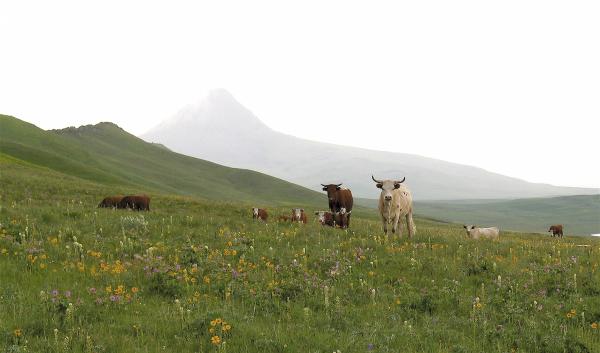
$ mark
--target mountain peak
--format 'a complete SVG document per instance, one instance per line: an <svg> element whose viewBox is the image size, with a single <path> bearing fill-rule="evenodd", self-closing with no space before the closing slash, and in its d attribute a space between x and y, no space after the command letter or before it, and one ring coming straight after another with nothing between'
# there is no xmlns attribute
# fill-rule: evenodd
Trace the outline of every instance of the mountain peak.
<svg viewBox="0 0 600 353"><path fill-rule="evenodd" d="M232 103L233 102L234 102L238 104L240 103L236 101L234 97L230 92L223 88L218 88L214 89L211 89L208 93L206 97L207 100L218 102Z"/></svg>
<svg viewBox="0 0 600 353"><path fill-rule="evenodd" d="M206 140L238 138L253 134L268 133L273 131L268 127L249 110L236 100L229 91L221 88L209 91L205 98L198 103L186 106L173 116L165 120L141 136L148 141L161 142L178 152L184 150L182 145L178 145L177 141L183 142L195 136L204 135Z"/></svg>

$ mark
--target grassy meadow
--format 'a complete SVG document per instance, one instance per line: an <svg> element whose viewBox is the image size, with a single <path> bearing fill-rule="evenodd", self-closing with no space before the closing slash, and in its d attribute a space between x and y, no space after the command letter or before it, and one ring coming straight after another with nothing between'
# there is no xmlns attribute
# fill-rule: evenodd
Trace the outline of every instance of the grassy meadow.
<svg viewBox="0 0 600 353"><path fill-rule="evenodd" d="M533 234L503 233L497 242L467 240L461 226L417 219L417 236L412 239L384 236L374 210L357 212L348 231L320 227L311 216L306 226L274 222L275 217L289 209L269 207L271 219L267 224L251 220L250 205L153 193L150 213L95 208L104 195L145 191L129 187L109 186L66 175L0 154L0 352L389 352L600 352L600 240L585 237L559 239Z"/></svg>

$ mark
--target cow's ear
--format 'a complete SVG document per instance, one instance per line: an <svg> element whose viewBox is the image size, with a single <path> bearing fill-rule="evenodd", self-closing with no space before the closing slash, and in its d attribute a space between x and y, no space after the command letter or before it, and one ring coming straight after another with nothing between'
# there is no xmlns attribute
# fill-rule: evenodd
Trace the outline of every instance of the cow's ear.
<svg viewBox="0 0 600 353"><path fill-rule="evenodd" d="M325 187L322 188L323 191L327 191L327 188Z"/></svg>
<svg viewBox="0 0 600 353"><path fill-rule="evenodd" d="M467 229L467 226L465 225L462 226L464 227L462 228Z"/></svg>
<svg viewBox="0 0 600 353"><path fill-rule="evenodd" d="M474 225L472 226L471 227L472 230L476 228L475 227Z"/></svg>
<svg viewBox="0 0 600 353"><path fill-rule="evenodd" d="M396 189L400 188L400 183L396 183L395 185L394 183L394 188Z"/></svg>
<svg viewBox="0 0 600 353"><path fill-rule="evenodd" d="M304 209L299 210L302 212L304 212Z"/></svg>
<svg viewBox="0 0 600 353"><path fill-rule="evenodd" d="M377 182L376 187L381 189L382 188L382 184L380 183L378 183Z"/></svg>

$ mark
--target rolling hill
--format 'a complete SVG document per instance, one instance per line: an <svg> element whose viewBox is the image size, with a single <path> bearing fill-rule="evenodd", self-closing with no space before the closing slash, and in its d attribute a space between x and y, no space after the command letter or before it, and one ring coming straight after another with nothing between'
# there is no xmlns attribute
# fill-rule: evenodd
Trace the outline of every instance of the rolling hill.
<svg viewBox="0 0 600 353"><path fill-rule="evenodd" d="M399 178L405 176L416 200L489 199L506 199L589 194L598 194L598 189L574 188L532 183L486 171L482 169L409 154L385 152L328 144L306 140L274 131L264 124L251 112L240 104L225 90L215 90L199 105L190 105L141 136L145 141L158 142L177 152L231 166L246 168L263 172L315 190L320 190L320 183L341 182L352 189L355 197L372 198L377 197L377 192L371 180L371 173L380 178Z"/></svg>
<svg viewBox="0 0 600 353"><path fill-rule="evenodd" d="M175 153L161 145L148 143L128 133L112 123L103 123L59 130L44 131L33 125L10 116L0 114L0 154L4 155L6 160L16 160L25 162L29 165L43 167L68 175L112 186L124 192L142 191L194 196L214 200L241 201L272 205L314 205L323 203L323 195L291 183L254 171L225 167L214 163Z"/></svg>

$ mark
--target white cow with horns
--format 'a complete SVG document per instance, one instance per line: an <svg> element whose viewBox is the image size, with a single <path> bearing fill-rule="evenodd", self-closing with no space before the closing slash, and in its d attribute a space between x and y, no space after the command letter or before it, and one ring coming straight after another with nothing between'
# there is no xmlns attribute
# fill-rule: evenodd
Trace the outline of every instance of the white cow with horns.
<svg viewBox="0 0 600 353"><path fill-rule="evenodd" d="M388 226L392 222L392 233L396 233L397 229L400 237L402 236L402 222L400 222L400 228L398 228L398 224L401 217L406 217L409 239L416 233L416 228L413 219L413 209L412 196L410 190L406 186L402 184L405 180L405 177L401 181L391 180L377 180L372 176L373 182L375 180L377 188L381 189L379 201L379 209L382 219L384 232L387 236Z"/></svg>

